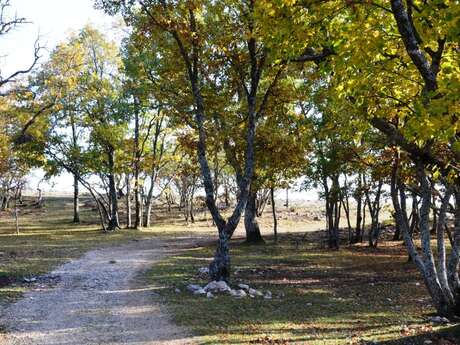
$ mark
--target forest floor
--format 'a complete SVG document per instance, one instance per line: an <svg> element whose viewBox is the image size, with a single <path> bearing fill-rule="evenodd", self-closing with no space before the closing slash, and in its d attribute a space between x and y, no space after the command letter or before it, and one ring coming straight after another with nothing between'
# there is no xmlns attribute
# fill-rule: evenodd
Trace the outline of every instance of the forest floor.
<svg viewBox="0 0 460 345"><path fill-rule="evenodd" d="M83 224L70 224L71 200L67 198L50 198L43 208L25 207L21 210L20 235L14 235L14 222L8 213L0 214L0 305L3 316L1 323L9 333L0 337L0 344L206 344L305 344L309 345L350 344L392 344L449 345L460 344L460 331L455 324L436 326L427 321L434 311L415 266L407 261L407 254L400 242L382 241L378 249L370 249L364 244L343 247L338 252L325 249L324 231L315 231L323 226L322 211L316 203L280 210L280 239L276 245L271 236L271 219L268 210L260 220L266 245L250 246L243 243L244 229L240 226L231 247L233 261L232 284L245 283L260 290L273 292L273 299L236 299L222 294L213 299L191 295L185 288L189 283L206 284L206 279L198 273L198 268L208 265L214 249L215 231L206 213L198 213L195 224L185 224L180 214L157 210L152 229L141 231L124 230L109 235L99 232L90 203L84 203L82 211Z"/></svg>

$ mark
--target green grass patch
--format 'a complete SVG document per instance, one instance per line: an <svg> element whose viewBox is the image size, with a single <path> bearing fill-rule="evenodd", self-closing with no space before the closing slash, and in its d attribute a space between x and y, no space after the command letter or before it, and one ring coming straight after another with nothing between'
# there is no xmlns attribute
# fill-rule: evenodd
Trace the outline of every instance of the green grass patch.
<svg viewBox="0 0 460 345"><path fill-rule="evenodd" d="M263 291L270 290L274 296L273 300L255 299L235 299L226 295L220 295L214 299L194 296L184 289L188 283L207 284L205 280L198 275L197 268L208 265L213 253L213 245L194 248L168 258L155 265L147 275L154 284L162 287L159 291L177 323L188 328L200 338L200 344L305 344L311 345L384 343L389 344L422 344L429 339L435 344L449 344L459 331L453 326L433 327L426 319L434 311L415 267L407 261L405 250L398 244L388 242L382 243L380 249L372 250L360 245L335 251L318 248L313 236L307 244L296 250L295 237L285 235L278 245L248 246L234 241L231 249L233 261L232 285L242 282ZM182 292L176 293L175 288L179 288Z"/></svg>

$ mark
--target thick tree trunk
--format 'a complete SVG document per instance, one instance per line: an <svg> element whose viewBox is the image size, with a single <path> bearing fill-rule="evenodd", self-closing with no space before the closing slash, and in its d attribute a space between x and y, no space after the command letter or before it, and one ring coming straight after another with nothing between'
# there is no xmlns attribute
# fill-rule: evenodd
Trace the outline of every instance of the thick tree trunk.
<svg viewBox="0 0 460 345"><path fill-rule="evenodd" d="M230 239L227 235L225 231L219 231L219 237L215 254L214 259L211 263L209 267L210 275L213 280L219 281L223 280L228 282L230 275L230 268L231 270L230 262L229 241Z"/></svg>
<svg viewBox="0 0 460 345"><path fill-rule="evenodd" d="M256 204L257 193L251 189L248 198L246 205L244 217L244 222L246 233L246 243L253 244L258 244L265 243L263 239L261 234L259 225L256 219L256 215L257 211Z"/></svg>
<svg viewBox="0 0 460 345"><path fill-rule="evenodd" d="M80 218L79 199L79 182L78 177L75 173L73 176L74 178L74 187L73 206L73 214L74 214L73 218L73 222L75 223L79 223L80 222Z"/></svg>

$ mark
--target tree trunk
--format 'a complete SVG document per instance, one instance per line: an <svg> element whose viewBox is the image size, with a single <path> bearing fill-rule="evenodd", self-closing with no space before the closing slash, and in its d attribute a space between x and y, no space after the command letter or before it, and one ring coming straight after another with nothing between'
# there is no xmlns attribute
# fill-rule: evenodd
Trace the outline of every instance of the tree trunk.
<svg viewBox="0 0 460 345"><path fill-rule="evenodd" d="M73 223L78 223L80 222L80 218L79 199L79 185L78 176L75 174L73 175L74 179L74 188L73 207L73 215L74 213L73 219Z"/></svg>
<svg viewBox="0 0 460 345"><path fill-rule="evenodd" d="M134 228L138 229L142 227L142 209L141 198L140 171L140 163L141 159L140 144L140 138L139 107L139 100L135 96L134 102L135 108L134 141L135 150L134 165L134 187L135 209L135 213Z"/></svg>
<svg viewBox="0 0 460 345"><path fill-rule="evenodd" d="M229 242L230 238L229 238L224 230L219 232L219 237L215 254L214 259L209 266L209 270L211 279L218 281L228 281L230 276L230 268L231 270L230 261Z"/></svg>
<svg viewBox="0 0 460 345"><path fill-rule="evenodd" d="M277 221L276 208L274 194L274 188L271 188L270 190L271 202L273 219L273 223L274 239L275 243L279 242L278 241Z"/></svg>
<svg viewBox="0 0 460 345"><path fill-rule="evenodd" d="M363 219L362 212L362 190L361 192L362 186L361 175L359 175L358 178L358 184L356 194L357 208L356 225L355 232L354 243L358 243L360 241L362 228L361 227Z"/></svg>
<svg viewBox="0 0 460 345"><path fill-rule="evenodd" d="M244 217L244 222L246 233L246 243L253 244L258 244L265 243L263 239L261 234L259 225L256 219L257 208L256 205L257 192L253 191L251 188L246 205Z"/></svg>
<svg viewBox="0 0 460 345"><path fill-rule="evenodd" d="M132 219L131 200L131 183L130 179L129 174L126 174L126 200L126 227L129 228L127 229L132 228Z"/></svg>
<svg viewBox="0 0 460 345"><path fill-rule="evenodd" d="M15 209L14 216L15 214L15 219L16 235L18 236L20 235L19 224L19 215L18 202L16 198L15 200Z"/></svg>
<svg viewBox="0 0 460 345"><path fill-rule="evenodd" d="M366 190L366 198L369 210L371 217L371 226L369 230L368 237L369 246L373 248L377 247L380 234L380 229L379 216L381 208L380 203L381 193L383 185L383 181L382 180L378 182L377 189L373 200L371 200L370 193Z"/></svg>
<svg viewBox="0 0 460 345"><path fill-rule="evenodd" d="M339 236L340 214L341 205L339 195L339 185L338 176L332 176L332 184L329 190L327 183L327 178L323 178L323 186L325 191L326 201L326 213L327 223L328 245L329 249L339 249Z"/></svg>
<svg viewBox="0 0 460 345"><path fill-rule="evenodd" d="M79 179L77 165L75 164L73 175L74 181L74 189L73 212L73 223L80 223L79 195ZM78 144L78 140L77 127L75 121L75 115L72 111L70 114L70 118L72 133L72 145L75 152L78 152L79 148Z"/></svg>
<svg viewBox="0 0 460 345"><path fill-rule="evenodd" d="M224 200L226 208L230 207L230 201L229 194L229 190L227 180L224 185L224 196L225 200Z"/></svg>
<svg viewBox="0 0 460 345"><path fill-rule="evenodd" d="M460 234L460 212L458 209L458 204L456 201L456 223L455 234L458 242L454 244L446 271L444 235L445 223L445 215L450 197L450 187L447 188L441 206L437 229L438 263L436 266L431 244L431 233L429 223L429 216L431 205L431 188L425 173L425 166L420 162L416 162L417 166L417 178L420 185L421 205L419 211L419 226L422 250L420 255L409 231L409 222L405 213L400 205L405 204L405 194L400 191L399 198L396 186L397 186L397 174L399 162L398 157L394 165L391 184L391 194L397 220L400 224L403 237L410 256L418 268L421 274L438 314L448 317L459 315L459 306L458 273L459 254ZM456 196L457 201L460 199Z"/></svg>
<svg viewBox="0 0 460 345"><path fill-rule="evenodd" d="M289 188L286 188L286 200L285 205L288 210L289 208Z"/></svg>
<svg viewBox="0 0 460 345"><path fill-rule="evenodd" d="M144 227L150 227L151 225L151 217L153 206L153 196L150 197L150 193L148 193L145 207L144 218Z"/></svg>
<svg viewBox="0 0 460 345"><path fill-rule="evenodd" d="M113 231L119 228L118 209L118 197L115 179L114 172L114 157L115 153L113 148L110 148L108 154L108 160L110 172L108 175L109 185L108 184L109 190L109 197L110 213L109 222L107 228L108 231Z"/></svg>

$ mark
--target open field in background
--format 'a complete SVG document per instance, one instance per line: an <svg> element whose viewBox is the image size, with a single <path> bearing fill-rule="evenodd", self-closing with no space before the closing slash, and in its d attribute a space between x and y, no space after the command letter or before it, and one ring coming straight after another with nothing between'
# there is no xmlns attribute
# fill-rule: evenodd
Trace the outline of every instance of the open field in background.
<svg viewBox="0 0 460 345"><path fill-rule="evenodd" d="M197 269L208 264L213 254L216 234L208 213L197 212L195 224L186 224L176 208L169 214L164 207L156 209L152 228L144 231L122 230L110 235L100 232L95 213L90 202L82 200L81 225L72 224L72 199L65 197L47 197L43 208L29 206L21 209L20 222L20 236L15 236L14 219L10 213L0 214L0 304L14 301L29 287L22 279L43 274L65 261L72 259L93 248L112 245L154 236L166 237L197 236L202 244L169 257L152 267L147 276L157 286L161 286L159 293L176 322L187 327L201 338L201 344L306 344L310 345L331 344L424 344L447 345L460 344L458 327L452 325L433 327L427 320L433 309L417 270L407 259L407 254L400 242L383 241L379 248L371 250L366 245L344 246L338 251L330 251L324 248L324 231L316 231L325 226L320 203L295 204L288 208L278 207L280 242L276 246L272 239L272 220L269 206L259 221L267 244L260 246L248 246L242 243L244 228L240 224L231 247L233 263L233 283L243 282L261 290L270 290L274 296L273 300L255 299L234 299L228 296L220 296L212 300L192 295L184 290L188 283L205 284L205 280L197 274Z"/></svg>

